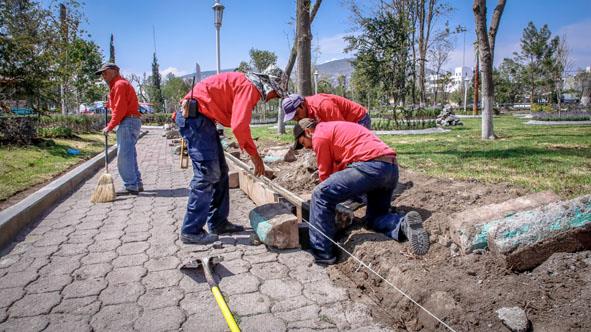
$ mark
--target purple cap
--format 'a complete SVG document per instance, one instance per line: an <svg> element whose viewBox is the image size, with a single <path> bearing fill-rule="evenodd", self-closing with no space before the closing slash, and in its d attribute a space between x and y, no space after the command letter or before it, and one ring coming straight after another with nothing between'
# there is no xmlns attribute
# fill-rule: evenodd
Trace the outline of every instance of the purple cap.
<svg viewBox="0 0 591 332"><path fill-rule="evenodd" d="M285 114L284 119L284 121L288 121L294 118L297 108L304 102L304 98L301 95L297 94L292 94L282 100L282 104L281 106Z"/></svg>

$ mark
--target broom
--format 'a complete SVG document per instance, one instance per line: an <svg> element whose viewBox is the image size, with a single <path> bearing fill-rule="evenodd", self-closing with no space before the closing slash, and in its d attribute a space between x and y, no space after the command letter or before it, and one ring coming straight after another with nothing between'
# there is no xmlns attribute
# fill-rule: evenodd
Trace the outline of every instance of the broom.
<svg viewBox="0 0 591 332"><path fill-rule="evenodd" d="M91 203L102 203L111 202L115 200L116 194L113 177L109 174L108 169L108 133L105 133L105 173L103 173L99 179L97 186L91 198ZM105 127L108 125L108 119L107 110L105 107Z"/></svg>

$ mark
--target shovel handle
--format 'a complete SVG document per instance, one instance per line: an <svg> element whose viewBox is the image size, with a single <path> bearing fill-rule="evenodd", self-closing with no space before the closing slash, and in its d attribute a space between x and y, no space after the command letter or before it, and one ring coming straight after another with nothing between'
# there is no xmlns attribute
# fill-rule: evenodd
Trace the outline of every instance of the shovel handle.
<svg viewBox="0 0 591 332"><path fill-rule="evenodd" d="M211 290L222 313L231 332L240 332L240 329L237 324L223 297L218 287L214 285Z"/></svg>

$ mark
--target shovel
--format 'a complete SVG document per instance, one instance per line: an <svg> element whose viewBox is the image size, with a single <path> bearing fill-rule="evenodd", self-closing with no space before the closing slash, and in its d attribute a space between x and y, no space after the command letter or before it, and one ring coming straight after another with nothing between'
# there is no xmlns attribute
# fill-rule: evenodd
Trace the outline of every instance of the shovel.
<svg viewBox="0 0 591 332"><path fill-rule="evenodd" d="M181 269L188 269L193 268L198 269L202 269L208 284L231 332L240 332L240 330L219 289L218 285L213 276L211 267L223 261L223 257L219 256L209 257L205 257L190 261L181 266Z"/></svg>

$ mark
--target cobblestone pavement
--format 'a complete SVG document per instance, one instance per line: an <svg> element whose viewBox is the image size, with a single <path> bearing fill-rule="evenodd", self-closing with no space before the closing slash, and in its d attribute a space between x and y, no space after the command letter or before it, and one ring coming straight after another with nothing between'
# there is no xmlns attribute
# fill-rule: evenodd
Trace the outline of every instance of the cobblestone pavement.
<svg viewBox="0 0 591 332"><path fill-rule="evenodd" d="M180 331L227 331L227 326L202 275L195 271L183 272L178 267L189 257L220 254L225 260L214 269L223 294L243 331L291 331L320 330L384 331L388 329L373 321L367 306L350 300L347 291L334 286L323 268L313 264L311 256L300 250L280 253L268 251L265 246L250 246L248 232L222 237L222 247L183 245L178 238L178 231L184 212L191 170L181 170L160 130L152 130L138 144L140 166L147 190L139 196L122 197L113 203L92 205L89 199L98 179L99 173L59 204L8 248L4 248L0 256L0 331ZM255 206L240 190L231 190L231 222L248 225L248 212ZM114 162L111 168L117 184L121 185Z"/></svg>

